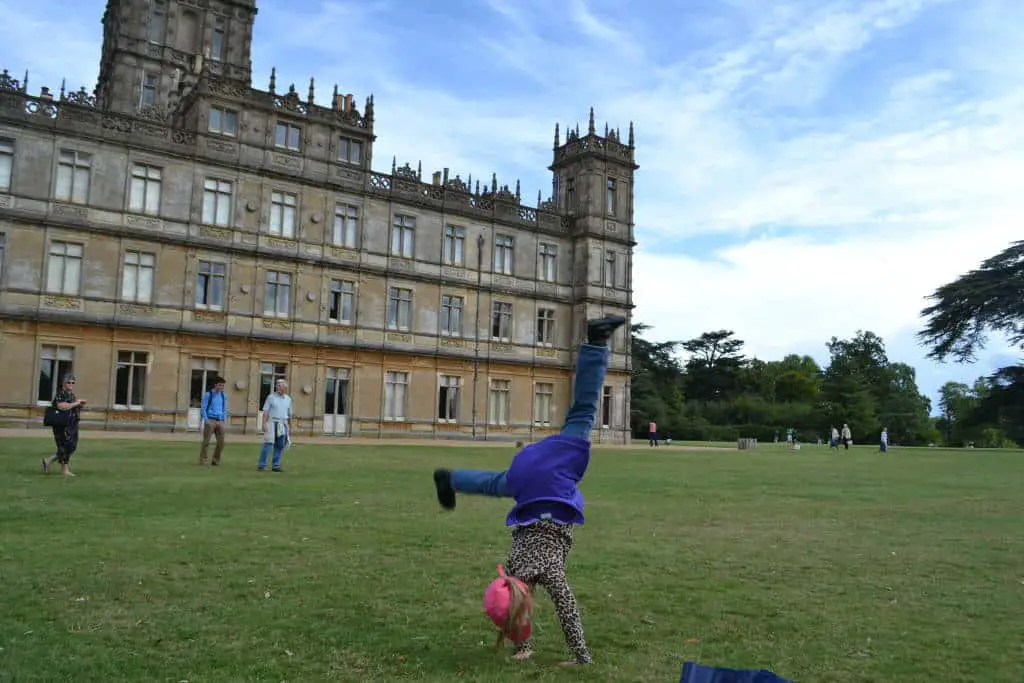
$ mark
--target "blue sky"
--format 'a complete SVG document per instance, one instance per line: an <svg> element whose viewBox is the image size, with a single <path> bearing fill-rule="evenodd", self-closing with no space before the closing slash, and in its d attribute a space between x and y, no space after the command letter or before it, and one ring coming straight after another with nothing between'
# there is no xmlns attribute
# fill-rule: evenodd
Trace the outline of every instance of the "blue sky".
<svg viewBox="0 0 1024 683"><path fill-rule="evenodd" d="M599 127L636 125L637 138L635 302L637 320L652 324L655 339L686 339L710 329L732 328L760 358L776 358L787 352L808 353L825 362L827 338L869 328L886 339L890 357L916 366L920 388L933 397L945 379L970 380L1020 356L997 340L973 367L929 363L914 339L926 295L1024 235L1024 10L1020 0L654 0L632 3L609 0L457 0L439 4L403 0L267 1L259 9L253 49L254 84L265 88L273 65L281 88L293 81L303 94L312 75L325 103L335 82L360 102L374 92L377 111L374 167L388 171L392 159L486 179L494 171L502 184L520 180L525 198L551 192L548 172L554 124L585 126L588 109L594 105ZM0 0L0 65L19 75L29 68L32 87L96 83L104 3L99 0Z"/></svg>

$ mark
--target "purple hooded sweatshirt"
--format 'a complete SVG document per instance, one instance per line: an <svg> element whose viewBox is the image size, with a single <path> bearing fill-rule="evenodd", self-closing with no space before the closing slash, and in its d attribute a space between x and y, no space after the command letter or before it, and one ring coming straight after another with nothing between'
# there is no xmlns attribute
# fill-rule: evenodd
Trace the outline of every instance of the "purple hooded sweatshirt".
<svg viewBox="0 0 1024 683"><path fill-rule="evenodd" d="M588 469L590 454L590 442L586 439L558 434L550 436L536 443L525 446L513 459L508 469L506 482L509 494L515 499L516 504L507 516L506 525L511 527L527 525L548 519L561 524L584 524L584 499L577 487Z"/></svg>

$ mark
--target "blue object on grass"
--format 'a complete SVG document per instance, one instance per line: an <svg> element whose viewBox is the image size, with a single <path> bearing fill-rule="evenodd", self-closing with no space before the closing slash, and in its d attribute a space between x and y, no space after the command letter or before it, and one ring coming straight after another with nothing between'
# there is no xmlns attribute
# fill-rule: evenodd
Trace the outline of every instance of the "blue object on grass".
<svg viewBox="0 0 1024 683"><path fill-rule="evenodd" d="M693 662L686 662L683 667L680 683L793 683L767 670L742 670L700 665Z"/></svg>

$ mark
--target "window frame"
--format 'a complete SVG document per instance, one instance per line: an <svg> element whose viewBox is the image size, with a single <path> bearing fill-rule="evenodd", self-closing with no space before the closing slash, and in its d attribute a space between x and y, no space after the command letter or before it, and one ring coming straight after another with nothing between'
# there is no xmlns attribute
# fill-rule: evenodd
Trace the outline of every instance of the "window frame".
<svg viewBox="0 0 1024 683"><path fill-rule="evenodd" d="M265 270L264 285L263 318L291 318L294 306L293 297L294 293L293 289L294 281L293 274L287 271L272 269ZM273 309L267 308L272 299L274 305ZM281 303L285 302L285 311L281 310ZM273 290L274 297L270 297Z"/></svg>
<svg viewBox="0 0 1024 683"><path fill-rule="evenodd" d="M130 349L116 349L115 354L115 372L113 373L114 391L112 392L114 409L119 410L141 411L145 410L146 400L150 381L149 371L152 361L151 352L128 348ZM129 367L126 402L119 402L119 372L122 367ZM141 403L132 402L137 377L135 368L143 368L142 378ZM129 362L121 360L123 354L131 354ZM137 354L142 354L143 362L136 362Z"/></svg>
<svg viewBox="0 0 1024 683"><path fill-rule="evenodd" d="M227 281L228 267L226 262L212 259L198 259L196 270L196 293L195 308L201 310L219 311L224 310L227 287ZM212 290L211 284L218 279L222 280L219 295L220 303L215 304L199 302L199 297L201 289L205 294ZM207 280L207 287L200 287L204 275ZM208 264L210 272L206 273L202 271L204 264ZM214 272L218 265L221 269L220 273Z"/></svg>

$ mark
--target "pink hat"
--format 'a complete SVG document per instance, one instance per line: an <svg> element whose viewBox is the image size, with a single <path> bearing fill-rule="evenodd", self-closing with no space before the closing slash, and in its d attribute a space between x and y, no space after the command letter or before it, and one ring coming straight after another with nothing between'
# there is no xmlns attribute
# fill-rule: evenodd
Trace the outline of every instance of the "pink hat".
<svg viewBox="0 0 1024 683"><path fill-rule="evenodd" d="M532 601L529 587L521 581L505 574L503 567L500 563L497 567L499 577L490 583L485 592L483 601L484 611L496 626L504 633L509 619L512 599L512 584L517 585L526 596L526 606L525 623L504 635L514 642L520 642L528 639L532 632L532 623L530 619L530 611L532 607Z"/></svg>

